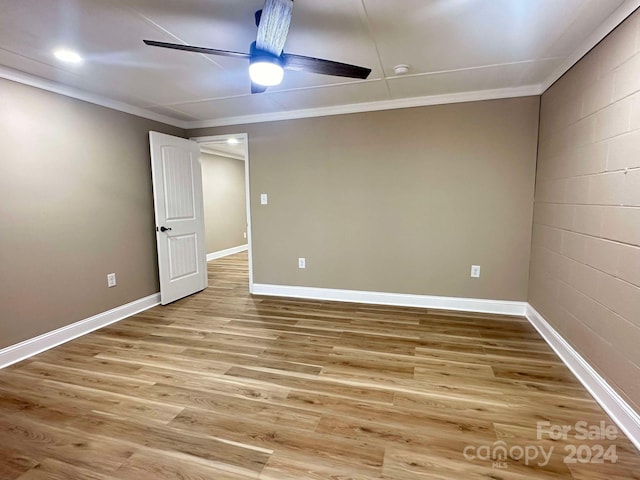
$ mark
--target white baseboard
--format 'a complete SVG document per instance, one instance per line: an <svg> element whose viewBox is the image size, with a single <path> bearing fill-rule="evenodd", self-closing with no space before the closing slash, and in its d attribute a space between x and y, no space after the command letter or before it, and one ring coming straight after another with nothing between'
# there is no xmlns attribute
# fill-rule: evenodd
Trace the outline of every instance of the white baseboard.
<svg viewBox="0 0 640 480"><path fill-rule="evenodd" d="M156 293L102 313L46 333L0 350L0 368L3 368L88 333L160 304L160 294Z"/></svg>
<svg viewBox="0 0 640 480"><path fill-rule="evenodd" d="M528 305L526 311L526 317L565 364L618 426L628 437L638 450L640 450L640 416L590 365L532 306Z"/></svg>
<svg viewBox="0 0 640 480"><path fill-rule="evenodd" d="M224 257L238 253L248 250L248 244L235 247L210 253L206 255L207 262Z"/></svg>
<svg viewBox="0 0 640 480"><path fill-rule="evenodd" d="M464 298L391 293L309 287L275 285L265 284L252 284L251 294L347 302L427 308L473 312L524 316L527 304L523 302Z"/></svg>
<svg viewBox="0 0 640 480"><path fill-rule="evenodd" d="M565 364L636 447L640 451L640 416L540 314L529 304L522 302L404 294L262 284L252 284L252 294L299 298L439 309L525 316ZM160 304L160 294L157 293L44 334L0 350L0 369L103 327ZM216 258L246 250L246 245L228 250L236 250Z"/></svg>

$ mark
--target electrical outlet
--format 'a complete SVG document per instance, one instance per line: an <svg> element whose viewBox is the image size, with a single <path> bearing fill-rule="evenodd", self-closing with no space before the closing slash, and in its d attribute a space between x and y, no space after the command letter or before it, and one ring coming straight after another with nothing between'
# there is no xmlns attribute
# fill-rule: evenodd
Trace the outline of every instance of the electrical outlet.
<svg viewBox="0 0 640 480"><path fill-rule="evenodd" d="M243 234L243 238L246 239L247 238L247 234L245 231Z"/></svg>
<svg viewBox="0 0 640 480"><path fill-rule="evenodd" d="M480 273L481 267L477 265L472 265L471 268L471 272L470 276L473 278L478 278L480 277Z"/></svg>
<svg viewBox="0 0 640 480"><path fill-rule="evenodd" d="M117 285L116 279L116 275L115 273L111 273L107 275L107 284L109 288L114 287Z"/></svg>
<svg viewBox="0 0 640 480"><path fill-rule="evenodd" d="M298 268L301 269L305 269L306 267L306 259L302 257L298 258Z"/></svg>
<svg viewBox="0 0 640 480"><path fill-rule="evenodd" d="M267 205L268 203L268 195L265 193L264 193L260 195L260 203L263 205Z"/></svg>

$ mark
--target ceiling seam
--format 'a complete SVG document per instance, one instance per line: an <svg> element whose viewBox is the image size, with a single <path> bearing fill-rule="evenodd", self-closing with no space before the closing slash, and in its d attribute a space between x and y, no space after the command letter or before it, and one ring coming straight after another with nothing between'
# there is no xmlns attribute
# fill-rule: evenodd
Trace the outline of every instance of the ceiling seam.
<svg viewBox="0 0 640 480"><path fill-rule="evenodd" d="M284 90L274 90L268 91L260 95L267 98L273 94L292 92L296 92L336 87L359 84L374 83L378 81L377 79L373 79L369 80L340 82L330 84L314 85L305 87L291 88ZM158 104L155 106L167 106L167 107L179 105L187 105L222 100L249 98L252 96L244 93L240 95L232 95L221 97L216 97L180 102L175 102L164 104Z"/></svg>
<svg viewBox="0 0 640 480"><path fill-rule="evenodd" d="M378 60L379 66L381 70L381 78L384 82L387 93L389 99L392 99L391 91L387 80L383 62L381 56L379 49L369 17L367 9L365 4L365 0L360 0L360 2L362 9L360 13L361 18L363 19L367 27L367 32L370 39L374 46Z"/></svg>
<svg viewBox="0 0 640 480"><path fill-rule="evenodd" d="M162 32L168 35L177 41L185 45L189 44L181 38L159 24L134 8L128 5L124 5L119 1L120 5L125 8L129 10L149 24L158 29ZM200 53L199 52L199 56L217 67L221 70L225 70L225 68L219 63L214 60L211 56Z"/></svg>

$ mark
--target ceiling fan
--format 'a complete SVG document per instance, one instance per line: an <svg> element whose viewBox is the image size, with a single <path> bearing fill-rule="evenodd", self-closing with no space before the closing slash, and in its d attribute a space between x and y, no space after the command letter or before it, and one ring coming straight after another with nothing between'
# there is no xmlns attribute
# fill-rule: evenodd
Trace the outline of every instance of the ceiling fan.
<svg viewBox="0 0 640 480"><path fill-rule="evenodd" d="M277 85L282 81L284 74L284 69L351 78L366 79L370 73L372 69L318 58L284 53L283 50L289 29L293 8L293 0L266 0L263 8L255 13L255 21L258 28L256 41L251 44L250 53L245 53L148 40L143 40L146 45L199 53L247 59L250 63L249 70L251 81L251 93L263 93L268 87Z"/></svg>

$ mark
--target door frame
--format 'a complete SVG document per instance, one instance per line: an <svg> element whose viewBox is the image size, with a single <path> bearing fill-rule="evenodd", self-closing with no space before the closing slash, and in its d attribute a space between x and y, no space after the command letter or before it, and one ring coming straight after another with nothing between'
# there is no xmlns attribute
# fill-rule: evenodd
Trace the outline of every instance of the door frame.
<svg viewBox="0 0 640 480"><path fill-rule="evenodd" d="M194 137L190 137L189 139L199 144L217 141L225 141L231 138L239 139L243 142L244 150L245 176L245 187L246 197L245 201L246 205L247 225L248 264L249 280L249 293L253 293L254 288L253 275L252 246L251 210L250 177L248 138L248 132L235 134L217 135Z"/></svg>

